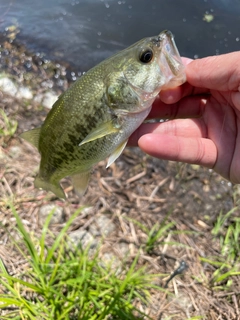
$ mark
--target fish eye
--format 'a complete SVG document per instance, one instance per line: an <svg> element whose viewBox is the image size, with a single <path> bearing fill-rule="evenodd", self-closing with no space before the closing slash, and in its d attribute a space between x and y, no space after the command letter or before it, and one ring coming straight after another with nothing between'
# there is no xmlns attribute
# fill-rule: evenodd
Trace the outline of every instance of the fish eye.
<svg viewBox="0 0 240 320"><path fill-rule="evenodd" d="M148 48L141 52L139 57L140 61L144 63L148 63L152 60L153 56L153 52L152 50Z"/></svg>

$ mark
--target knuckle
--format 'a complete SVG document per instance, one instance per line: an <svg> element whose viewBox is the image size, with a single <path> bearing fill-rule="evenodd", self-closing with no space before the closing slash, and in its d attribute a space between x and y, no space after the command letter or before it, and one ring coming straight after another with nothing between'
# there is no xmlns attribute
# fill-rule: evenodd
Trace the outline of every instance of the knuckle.
<svg viewBox="0 0 240 320"><path fill-rule="evenodd" d="M205 153L205 146L202 140L203 139L197 139L196 143L197 143L196 151L195 162L197 164L202 164L204 159Z"/></svg>

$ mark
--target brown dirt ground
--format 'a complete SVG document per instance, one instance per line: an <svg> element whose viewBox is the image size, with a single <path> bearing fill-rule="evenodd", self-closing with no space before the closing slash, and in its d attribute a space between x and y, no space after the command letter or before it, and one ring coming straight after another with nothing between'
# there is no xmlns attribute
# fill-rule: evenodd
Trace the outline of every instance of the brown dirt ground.
<svg viewBox="0 0 240 320"><path fill-rule="evenodd" d="M139 264L148 266L149 272L171 274L182 259L188 264L188 270L181 275L174 278L169 284L169 290L175 295L171 298L164 293L152 292L152 302L147 306L141 306L153 319L160 319L160 313L163 319L185 319L196 316L202 316L202 319L240 319L240 276L232 277L232 284L224 290L218 290L212 280L215 267L207 263L201 263L200 257L216 257L221 258L219 239L211 235L212 228L220 212L226 213L234 207L238 208L234 214L239 217L239 201L240 187L232 185L210 170L194 166L155 159L144 154L137 148L126 148L122 156L110 168L105 169L106 161L101 162L94 170L87 193L80 200L75 194L68 179L64 180L63 185L68 194L68 200L63 202L56 198L53 194L35 189L33 183L39 164L39 156L36 150L18 137L19 133L40 125L46 116L47 110L32 104L16 100L0 92L0 108L4 110L9 117L18 121L18 128L16 134L11 139L0 137L0 255L4 262L14 272L18 273L21 268L18 257L12 249L9 233L14 234L15 220L9 207L9 200L13 203L19 215L23 220L26 228L31 232L39 233L41 229L38 213L40 207L47 203L54 203L64 208L65 220L82 204L93 207L91 215L79 216L72 225L70 231L88 227L95 216L102 213L107 214L117 226L116 231L105 241L105 250L109 251L117 244L123 242L129 244L130 252L129 260L133 259L140 247L146 239L146 234L136 225L123 218L128 217L136 220L150 228L155 224L163 221L167 214L171 211L168 221L174 221L175 225L172 229L181 232L160 240L164 242L178 242L182 246L163 244L158 245L152 254L142 253ZM52 229L57 233L63 225L52 225ZM225 286L224 280L220 285ZM192 231L187 233L182 231Z"/></svg>

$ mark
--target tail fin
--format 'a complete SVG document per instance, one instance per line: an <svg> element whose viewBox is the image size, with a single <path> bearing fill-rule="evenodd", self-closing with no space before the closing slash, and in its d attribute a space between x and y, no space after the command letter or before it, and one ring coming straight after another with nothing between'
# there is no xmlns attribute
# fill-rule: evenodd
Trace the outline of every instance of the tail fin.
<svg viewBox="0 0 240 320"><path fill-rule="evenodd" d="M36 188L44 189L44 190L53 192L57 197L64 199L66 199L66 196L62 188L59 183L54 184L49 181L44 180L40 177L38 175L35 179L34 184Z"/></svg>

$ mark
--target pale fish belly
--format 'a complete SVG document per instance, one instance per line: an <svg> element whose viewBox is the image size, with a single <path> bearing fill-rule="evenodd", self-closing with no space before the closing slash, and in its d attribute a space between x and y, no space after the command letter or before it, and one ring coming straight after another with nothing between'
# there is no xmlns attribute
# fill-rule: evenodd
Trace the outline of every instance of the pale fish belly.
<svg viewBox="0 0 240 320"><path fill-rule="evenodd" d="M151 106L138 113L128 113L125 117L122 127L118 133L112 137L110 144L109 142L110 150L108 150L108 157L109 155L107 166L108 167L120 156L126 145L130 136L141 124L148 115L151 110Z"/></svg>

